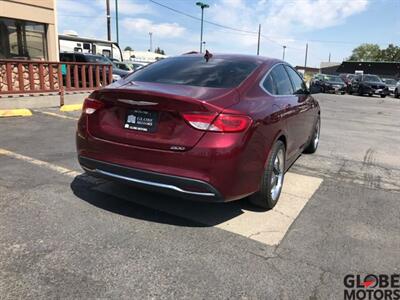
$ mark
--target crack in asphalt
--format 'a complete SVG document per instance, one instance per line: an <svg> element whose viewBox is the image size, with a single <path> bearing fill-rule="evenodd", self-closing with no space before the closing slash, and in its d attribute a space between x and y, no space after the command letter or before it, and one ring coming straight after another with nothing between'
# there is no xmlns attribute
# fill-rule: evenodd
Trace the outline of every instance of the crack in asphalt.
<svg viewBox="0 0 400 300"><path fill-rule="evenodd" d="M393 192L400 192L400 182L395 178L400 178L400 170L374 164L373 150L370 150L365 154L363 163L343 158L335 158L336 165L340 164L338 171L332 171L332 168L322 170L316 167L308 166L299 162L291 168L300 173L307 173L314 176L325 178L333 178L336 180L342 180L348 182L355 183L369 188L383 190ZM317 158L325 158L328 160L333 161L332 157L317 156Z"/></svg>

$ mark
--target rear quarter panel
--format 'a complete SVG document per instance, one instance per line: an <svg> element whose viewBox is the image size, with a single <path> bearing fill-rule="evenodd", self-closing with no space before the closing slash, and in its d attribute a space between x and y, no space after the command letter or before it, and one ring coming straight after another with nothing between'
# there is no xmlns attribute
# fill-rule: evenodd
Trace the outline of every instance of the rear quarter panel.
<svg viewBox="0 0 400 300"><path fill-rule="evenodd" d="M287 136L286 128L280 117L281 109L275 102L274 97L269 95L259 87L259 83L269 68L269 64L261 67L248 78L244 84L238 88L240 99L238 103L223 111L227 113L238 114L244 114L249 116L253 119L253 123L248 132L247 142L242 155L238 164L241 169L241 174L247 174L243 180L248 181L248 186L254 191L258 190L262 173L271 148L275 142L281 135Z"/></svg>

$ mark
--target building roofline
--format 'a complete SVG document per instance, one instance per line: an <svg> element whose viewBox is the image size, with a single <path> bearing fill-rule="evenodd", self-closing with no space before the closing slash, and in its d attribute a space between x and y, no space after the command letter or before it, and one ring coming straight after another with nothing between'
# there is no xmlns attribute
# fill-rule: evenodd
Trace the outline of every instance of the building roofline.
<svg viewBox="0 0 400 300"><path fill-rule="evenodd" d="M342 64L345 63L368 63L385 64L400 64L400 61L343 61Z"/></svg>

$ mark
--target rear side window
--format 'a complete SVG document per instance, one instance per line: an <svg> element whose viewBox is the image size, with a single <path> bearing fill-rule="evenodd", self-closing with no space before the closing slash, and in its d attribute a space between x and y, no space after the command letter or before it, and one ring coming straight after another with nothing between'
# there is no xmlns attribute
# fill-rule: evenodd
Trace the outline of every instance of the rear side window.
<svg viewBox="0 0 400 300"><path fill-rule="evenodd" d="M291 95L293 94L293 90L291 82L287 73L283 65L281 64L274 67L273 68L270 74L271 74L275 83L277 91L276 95Z"/></svg>
<svg viewBox="0 0 400 300"><path fill-rule="evenodd" d="M130 76L128 80L135 81L150 82L167 84L184 85L218 88L230 88L237 87L251 72L255 70L258 64L249 60L239 59L211 58L208 62L202 57L188 57L182 56L180 57L168 58L149 65L145 68L139 70Z"/></svg>
<svg viewBox="0 0 400 300"><path fill-rule="evenodd" d="M277 93L277 92L274 80L271 74L269 74L265 79L263 83L263 87L271 94L276 95Z"/></svg>
<svg viewBox="0 0 400 300"><path fill-rule="evenodd" d="M298 73L290 67L289 66L285 66L286 69L292 81L294 89L294 94L304 94L306 90L307 90L303 80L302 79Z"/></svg>

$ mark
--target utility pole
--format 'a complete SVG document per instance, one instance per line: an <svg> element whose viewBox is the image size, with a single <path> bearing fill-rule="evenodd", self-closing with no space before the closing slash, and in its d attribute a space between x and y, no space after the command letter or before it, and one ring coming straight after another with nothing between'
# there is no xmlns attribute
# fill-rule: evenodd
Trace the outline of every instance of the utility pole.
<svg viewBox="0 0 400 300"><path fill-rule="evenodd" d="M257 51L257 55L259 55L260 45L261 28L261 24L259 24L258 37Z"/></svg>
<svg viewBox="0 0 400 300"><path fill-rule="evenodd" d="M203 41L203 29L204 13L204 8L209 8L209 5L201 2L198 2L195 4L201 8L201 25L200 42L200 53L202 53Z"/></svg>
<svg viewBox="0 0 400 300"><path fill-rule="evenodd" d="M308 52L308 43L306 43L305 58L304 68L308 67L307 66L307 62Z"/></svg>
<svg viewBox="0 0 400 300"><path fill-rule="evenodd" d="M150 46L149 51L152 52L152 34L154 33L150 32L149 33L149 38Z"/></svg>
<svg viewBox="0 0 400 300"><path fill-rule="evenodd" d="M111 41L111 25L110 8L110 4L109 0L106 0L106 7L107 23L107 37L108 41Z"/></svg>
<svg viewBox="0 0 400 300"><path fill-rule="evenodd" d="M285 58L285 53L286 47L284 44L283 49L283 53L282 60L286 59Z"/></svg>
<svg viewBox="0 0 400 300"><path fill-rule="evenodd" d="M329 53L329 57L328 62L331 62L331 53Z"/></svg>
<svg viewBox="0 0 400 300"><path fill-rule="evenodd" d="M118 0L115 0L115 9L116 25L116 35L117 43L119 46L119 28L118 13Z"/></svg>

